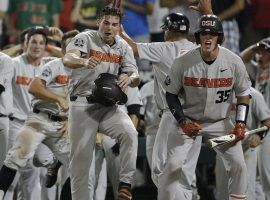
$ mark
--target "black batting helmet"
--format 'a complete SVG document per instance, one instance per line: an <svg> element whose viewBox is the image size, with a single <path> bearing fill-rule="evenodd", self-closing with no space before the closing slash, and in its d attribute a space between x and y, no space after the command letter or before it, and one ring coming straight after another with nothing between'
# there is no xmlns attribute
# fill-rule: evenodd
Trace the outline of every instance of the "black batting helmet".
<svg viewBox="0 0 270 200"><path fill-rule="evenodd" d="M187 17L181 13L172 13L165 17L164 23L161 27L162 29L167 28L168 28L168 30L177 32L185 34L189 32L189 21Z"/></svg>
<svg viewBox="0 0 270 200"><path fill-rule="evenodd" d="M209 33L216 34L218 35L218 39L217 43L221 45L224 39L224 34L222 24L219 18L215 15L203 15L199 20L199 27L197 31L194 34L196 41L197 44L200 44L200 39L199 37L201 32L205 33Z"/></svg>
<svg viewBox="0 0 270 200"><path fill-rule="evenodd" d="M117 84L118 80L118 76L108 73L103 73L98 76L98 78L94 81L95 85L95 86L92 92L92 96L96 102L97 102L105 106L122 105L126 103L127 101L127 96L121 89Z"/></svg>

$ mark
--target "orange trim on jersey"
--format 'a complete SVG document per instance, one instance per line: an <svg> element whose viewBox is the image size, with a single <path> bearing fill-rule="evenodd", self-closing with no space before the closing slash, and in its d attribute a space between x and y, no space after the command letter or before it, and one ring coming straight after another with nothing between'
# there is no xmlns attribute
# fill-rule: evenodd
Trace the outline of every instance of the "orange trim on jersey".
<svg viewBox="0 0 270 200"><path fill-rule="evenodd" d="M16 76L16 84L23 85L29 85L32 80L32 78L24 76Z"/></svg>
<svg viewBox="0 0 270 200"><path fill-rule="evenodd" d="M256 79L257 82L259 83L266 80L270 78L270 72L268 72L268 74L262 76L258 76Z"/></svg>
<svg viewBox="0 0 270 200"><path fill-rule="evenodd" d="M61 84L67 84L69 81L69 76L65 75L59 75L55 78L55 82Z"/></svg>
<svg viewBox="0 0 270 200"><path fill-rule="evenodd" d="M188 77L184 77L184 86L199 87L217 88L222 87L228 87L232 85L233 78L222 78L212 79L202 78Z"/></svg>
<svg viewBox="0 0 270 200"><path fill-rule="evenodd" d="M121 55L113 54L105 53L98 51L94 50L90 50L89 56L92 57L90 56L96 57L100 60L98 61L105 62L116 63L120 64L122 61L122 57Z"/></svg>

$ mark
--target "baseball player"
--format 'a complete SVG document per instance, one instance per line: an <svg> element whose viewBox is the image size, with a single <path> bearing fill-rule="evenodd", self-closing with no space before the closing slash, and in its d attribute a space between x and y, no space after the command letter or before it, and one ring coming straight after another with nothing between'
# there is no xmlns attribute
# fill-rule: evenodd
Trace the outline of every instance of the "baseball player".
<svg viewBox="0 0 270 200"><path fill-rule="evenodd" d="M256 199L256 195L255 191L256 185L257 160L257 149L255 149L261 142L265 136L265 132L260 132L245 138L242 145L243 147L245 160L249 176L248 177L248 182L247 199L249 200ZM261 93L255 89L251 87L251 93L250 93L252 97L250 103L250 110L247 119L247 124L246 129L250 130L258 128L261 124L269 126L270 124L270 111ZM229 199L228 190L224 183L228 182L227 174L224 166L220 157L216 162L215 175L216 173L216 195L217 199L225 199L223 200ZM231 119L235 118L236 99L234 96L234 100L231 109Z"/></svg>
<svg viewBox="0 0 270 200"><path fill-rule="evenodd" d="M221 149L217 149L217 156L221 157L228 173L229 179L228 187L229 189L230 200L246 199L247 181L247 171L244 159L241 143L237 142L244 138L246 119L248 114L250 89L251 83L244 65L241 59L236 55L227 49L220 46L224 38L221 22L217 16L213 15L203 15L199 21L199 29L194 34L197 43L202 45L174 60L171 70L165 81L166 86L166 99L170 109L180 128L180 136L185 140L192 140L202 136L199 131L205 136L210 138L230 133L236 136L235 142ZM182 186L186 181L181 172L187 169L191 170L195 169L196 162L194 163L188 162L193 156L199 154L193 149L196 148L200 152L200 144L198 144L186 152L186 160L180 168L179 187L184 189L175 194L176 199L188 199L185 195L185 188ZM235 92L237 99L235 125L234 127L229 117L232 100L232 92ZM169 190L175 189L176 186L166 185L166 181L163 183L165 195ZM165 166L164 173L171 169L170 166ZM181 103L178 98L181 97ZM193 151L193 155L189 153Z"/></svg>
<svg viewBox="0 0 270 200"><path fill-rule="evenodd" d="M115 105L116 102L123 103L126 101L123 94L121 94L109 99L105 98L110 92L119 91L119 86L124 92L127 86L136 87L139 83L138 73L133 54L131 49L126 42L121 39L117 34L120 28L121 17L122 15L119 9L115 7L105 7L101 12L97 21L98 31L90 30L79 34L71 41L67 47L67 52L63 58L64 65L72 69L70 88L70 92L71 99L69 117L69 129L71 145L71 160L70 164L72 197L73 200L88 200L89 192L87 185L89 177L89 170L92 160L92 153L94 149L96 136L97 132L101 132L115 139L118 139L121 144L119 157L120 163L118 198L120 200L131 199L131 184L136 168L136 159L138 142L137 139L137 132L128 115ZM113 86L119 70L121 74L118 77L117 86ZM108 77L110 87L102 86ZM121 100L113 101L121 97Z"/></svg>
<svg viewBox="0 0 270 200"><path fill-rule="evenodd" d="M8 149L10 149L13 145L21 127L23 126L27 116L31 109L31 101L33 96L28 93L28 85L34 76L40 72L41 66L40 68L41 59L44 53L47 40L47 32L42 28L35 28L30 29L27 35L26 46L26 52L21 55L17 57L13 58L13 63L10 67L13 71L12 83L13 99L13 116L10 118L8 142ZM39 181L38 176L39 174L37 169L33 166L32 162L28 162L27 165L19 170L21 176L20 180L22 187L23 196L28 199L35 198L39 195L38 182ZM10 188L6 198L12 195L14 187L18 183L15 181Z"/></svg>
<svg viewBox="0 0 270 200"><path fill-rule="evenodd" d="M145 84L144 84L140 90L140 94L141 92L143 106L141 107L141 111L140 111L144 121L145 125L146 145L146 154L149 165L151 169L152 160L153 148L156 136L160 121L160 112L158 108L155 100L154 87L154 80L153 80L149 82Z"/></svg>
<svg viewBox="0 0 270 200"><path fill-rule="evenodd" d="M13 71L10 65L12 65L12 59L8 56L0 52L0 104L0 139L1 143L0 150L0 168L2 167L4 160L6 156L8 145L8 138L9 124L9 120L8 115L9 117L12 113L12 85L11 81L13 76Z"/></svg>
<svg viewBox="0 0 270 200"><path fill-rule="evenodd" d="M70 148L69 141L66 136L68 109L68 102L67 98L68 90L68 85L70 72L69 68L65 69L61 59L56 59L46 64L42 69L41 72L32 82L29 87L29 92L33 94L35 97L32 101L33 112L29 114L24 126L21 129L16 140L15 144L8 152L5 163L0 172L0 189L5 192L6 192L13 180L18 169L25 166L28 160L32 158L39 144L42 142L47 145L61 162L68 168ZM66 34L63 38L63 43L68 43L71 38L75 36L78 32L74 31ZM67 199L66 197L62 196L61 199Z"/></svg>
<svg viewBox="0 0 270 200"><path fill-rule="evenodd" d="M179 162L184 162L185 157L181 156L184 152L201 139L199 137L194 143L192 140L184 141L178 136L178 126L169 110L165 97L165 86L164 81L168 73L175 58L182 55L191 49L195 48L195 45L187 40L187 36L189 29L189 21L186 16L185 16L180 13L172 13L165 18L165 22L162 27L165 33L164 38L166 42L150 43L136 43L129 38L123 31L119 33L129 44L132 48L135 56L137 56L142 59L150 60L153 64L153 69L155 74L154 79L154 89L157 106L162 113L162 115L158 131L156 137L153 149L152 162L152 178L158 189L158 195L163 195L163 186L160 186L159 181L160 177L163 173L165 165L179 165L179 163L172 163L168 164L169 156L173 160L178 160L171 157L174 150L178 151ZM200 1L199 6L193 8L203 13L211 13L211 4L207 1ZM175 143L181 144L182 149L178 148L179 149L174 148ZM188 184L190 186L195 174L192 174ZM170 141L174 141L170 145L167 137L171 137ZM160 196L159 199L165 199L170 197L168 196L164 197ZM175 191L171 190L171 195L175 195ZM171 174L167 174L166 176L177 177ZM172 183L178 180L175 181L171 179ZM197 159L195 155L193 159ZM190 191L190 195L192 195L192 191Z"/></svg>
<svg viewBox="0 0 270 200"><path fill-rule="evenodd" d="M249 72L253 72L252 76L256 78L255 81L255 88L261 92L269 108L270 104L270 78L269 74L270 64L270 38L266 38L249 47L243 51L240 55L243 59L246 64L246 67L250 69ZM270 199L270 165L269 152L270 138L269 134L267 134L259 148L258 155L258 165L259 173L266 199ZM253 56L255 56L255 61L252 61Z"/></svg>
<svg viewBox="0 0 270 200"><path fill-rule="evenodd" d="M119 155L118 157L120 144L116 141L105 135L104 134L100 146L96 145L95 167L96 181L95 200L105 199L106 192L106 188L102 187L102 183L105 183L108 173L108 176L112 185L114 194L114 198L117 199L117 195L119 180L119 172L120 168ZM131 119L136 129L139 119L140 108L142 104L141 97L138 87L132 88L128 87L126 92L128 99L125 105L119 106L123 111L127 113ZM104 161L106 164L106 168L102 168L102 164ZM102 152L96 153L101 150ZM101 185L98 184L101 182ZM104 196L104 198L101 197Z"/></svg>

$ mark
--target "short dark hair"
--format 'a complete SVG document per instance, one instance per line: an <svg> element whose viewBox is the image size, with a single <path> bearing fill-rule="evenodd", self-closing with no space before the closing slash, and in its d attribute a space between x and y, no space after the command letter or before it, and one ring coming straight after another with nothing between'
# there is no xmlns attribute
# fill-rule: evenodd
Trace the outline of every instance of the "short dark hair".
<svg viewBox="0 0 270 200"><path fill-rule="evenodd" d="M48 37L49 32L48 28L40 26L34 26L36 27L31 27L29 31L27 33L27 41L29 41L31 37L32 36L36 34L40 34L44 36L45 38L46 45L48 41L47 35Z"/></svg>
<svg viewBox="0 0 270 200"><path fill-rule="evenodd" d="M106 6L106 8L105 6L99 14L98 13L97 19L100 20L103 16L107 15L118 16L120 18L120 22L121 22L123 15L119 8L112 7L108 6Z"/></svg>
<svg viewBox="0 0 270 200"><path fill-rule="evenodd" d="M79 35L79 31L75 29L73 30L67 31L67 32L63 34L61 41L61 48L66 48L65 42L68 38L72 38L76 36L78 33Z"/></svg>
<svg viewBox="0 0 270 200"><path fill-rule="evenodd" d="M25 41L25 35L32 29L30 27L25 29L20 33L19 40L20 38L20 42L22 45Z"/></svg>

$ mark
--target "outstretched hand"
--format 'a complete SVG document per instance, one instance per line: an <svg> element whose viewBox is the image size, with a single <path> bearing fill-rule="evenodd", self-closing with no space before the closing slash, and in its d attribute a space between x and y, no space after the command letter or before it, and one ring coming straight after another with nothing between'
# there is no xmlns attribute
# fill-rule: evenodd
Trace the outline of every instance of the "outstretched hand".
<svg viewBox="0 0 270 200"><path fill-rule="evenodd" d="M199 3L195 6L191 5L193 6L189 6L189 8L201 13L202 14L213 14L212 10L211 1L212 0L198 0L197 2Z"/></svg>

